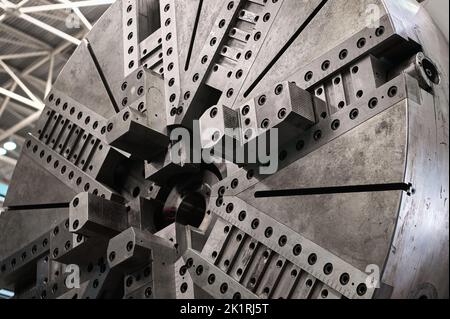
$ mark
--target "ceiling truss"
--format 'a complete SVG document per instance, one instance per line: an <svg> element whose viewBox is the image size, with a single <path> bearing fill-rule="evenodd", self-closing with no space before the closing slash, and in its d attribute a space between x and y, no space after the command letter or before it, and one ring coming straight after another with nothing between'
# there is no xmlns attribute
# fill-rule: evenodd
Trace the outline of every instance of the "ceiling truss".
<svg viewBox="0 0 450 319"><path fill-rule="evenodd" d="M92 22L81 12L80 8L100 6L105 8L116 0L89 0L81 1L59 0L42 0L40 5L35 5L36 1L25 0L15 3L8 0L0 0L0 30L5 31L6 37L0 36L0 45L5 47L12 46L21 48L18 52L2 54L0 50L0 72L8 76L9 80L0 84L0 121L6 112L21 117L14 123L8 127L0 128L0 144L13 137L19 141L24 139L16 135L19 131L32 126L39 117L40 113L44 106L42 101L51 89L52 84L55 74L55 62L57 58L66 60L67 56L64 51L72 46L79 44L84 37L92 28ZM10 16L27 22L61 40L60 44L55 47L5 22ZM53 20L65 21L70 13L74 15L80 24L80 31L75 35L67 33L48 23L50 16ZM16 163L16 159L8 156L0 156L0 175L6 175L1 172L2 163L13 167ZM48 69L46 78L39 78L31 74L36 70L45 65ZM10 65L11 60L16 66L21 60L29 62L29 58L35 58L34 62L20 70Z"/></svg>

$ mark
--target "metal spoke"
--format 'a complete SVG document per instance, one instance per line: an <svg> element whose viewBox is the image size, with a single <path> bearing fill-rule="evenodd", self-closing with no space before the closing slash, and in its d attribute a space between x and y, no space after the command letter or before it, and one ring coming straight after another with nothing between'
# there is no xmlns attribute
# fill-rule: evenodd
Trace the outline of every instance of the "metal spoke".
<svg viewBox="0 0 450 319"><path fill-rule="evenodd" d="M35 105L43 105L42 101L34 95L31 91L22 81L9 67L8 65L1 60L0 61L0 65L11 77L20 87L29 97L32 100L37 104Z"/></svg>
<svg viewBox="0 0 450 319"><path fill-rule="evenodd" d="M26 13L45 11L59 10L64 9L69 9L85 7L104 5L108 5L113 3L116 1L114 0L89 0L87 1L67 2L58 4L54 4L35 6L27 7L22 9L21 12Z"/></svg>

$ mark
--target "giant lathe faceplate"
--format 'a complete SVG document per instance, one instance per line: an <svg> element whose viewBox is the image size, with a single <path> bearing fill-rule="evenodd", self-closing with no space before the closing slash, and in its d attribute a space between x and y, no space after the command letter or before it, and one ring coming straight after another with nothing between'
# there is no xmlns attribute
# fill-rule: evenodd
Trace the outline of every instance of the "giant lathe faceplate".
<svg viewBox="0 0 450 319"><path fill-rule="evenodd" d="M14 291L16 298L388 298L448 298L448 43L424 10L414 1L260 0L125 0L114 3L75 51L46 98L45 107L34 131L27 138L5 202L6 211L0 216L0 286ZM263 145L276 145L276 170L262 173L267 163L252 160L251 149L268 136L276 137ZM198 151L207 152L218 161L211 163L193 161ZM171 139L171 133L183 127L193 134L189 139ZM78 269L79 285L73 286L74 269Z"/></svg>

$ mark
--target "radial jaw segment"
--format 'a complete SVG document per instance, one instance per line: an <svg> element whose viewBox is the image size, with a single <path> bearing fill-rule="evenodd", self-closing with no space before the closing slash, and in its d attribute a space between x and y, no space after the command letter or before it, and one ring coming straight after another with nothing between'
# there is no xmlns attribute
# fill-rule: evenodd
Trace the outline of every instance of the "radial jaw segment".
<svg viewBox="0 0 450 319"><path fill-rule="evenodd" d="M292 82L286 81L277 85L273 91L262 94L248 101L244 104L234 109L221 105L214 106L205 112L199 122L202 149L209 149L217 156L241 165L258 164L264 164L264 156L258 155L275 153L277 157L278 146L287 143L316 123L315 109L325 106L325 102L305 91Z"/></svg>

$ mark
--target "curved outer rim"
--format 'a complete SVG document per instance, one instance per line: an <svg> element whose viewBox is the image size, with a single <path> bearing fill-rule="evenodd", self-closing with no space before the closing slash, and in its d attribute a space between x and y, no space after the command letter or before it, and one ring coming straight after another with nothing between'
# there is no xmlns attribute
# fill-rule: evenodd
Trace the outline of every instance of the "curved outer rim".
<svg viewBox="0 0 450 319"><path fill-rule="evenodd" d="M449 276L448 251L449 247L448 226L448 196L449 174L448 129L449 90L448 81L448 43L435 25L425 9L417 7L412 13L402 9L402 5L390 0L385 0L384 4L391 15L395 17L396 23L403 22L399 28L404 28L415 36L423 48L424 53L437 67L441 81L439 85L431 84L434 96L423 91L418 96L413 93L408 100L408 147L405 180L412 183L414 188L413 196L402 195L396 227L386 264L383 271L382 283L389 286L381 290L381 297L402 298L448 298Z"/></svg>

